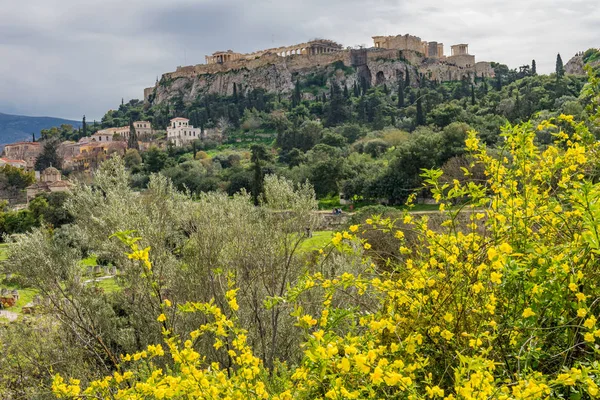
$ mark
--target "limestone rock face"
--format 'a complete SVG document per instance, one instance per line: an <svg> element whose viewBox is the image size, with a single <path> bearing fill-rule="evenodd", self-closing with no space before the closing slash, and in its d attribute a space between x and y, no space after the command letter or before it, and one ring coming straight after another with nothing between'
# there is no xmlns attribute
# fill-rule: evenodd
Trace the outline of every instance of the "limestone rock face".
<svg viewBox="0 0 600 400"><path fill-rule="evenodd" d="M566 74L577 75L585 75L583 56L578 55L573 57L569 60L565 66L565 70Z"/></svg>
<svg viewBox="0 0 600 400"><path fill-rule="evenodd" d="M171 73L164 74L161 80L154 89L153 104L158 105L168 103L173 99L181 97L185 103L190 103L199 96L209 94L232 95L235 83L238 91L261 88L270 93L290 94L294 89L297 80L302 84L319 75L327 85L333 80L351 89L355 83L360 84L363 78L373 86L386 84L390 89L396 86L399 79L404 80L408 71L410 84L417 87L421 78L440 81L460 80L464 77L472 78L483 75L493 78L493 71L488 63L480 63L470 68L460 67L444 61L428 59L411 52L403 53L400 57L398 52L393 50L370 51L363 60L357 64L349 50L313 56L300 55L288 57L270 55L249 61L236 61L225 64L216 64L182 67ZM326 87L304 87L306 99L328 91Z"/></svg>

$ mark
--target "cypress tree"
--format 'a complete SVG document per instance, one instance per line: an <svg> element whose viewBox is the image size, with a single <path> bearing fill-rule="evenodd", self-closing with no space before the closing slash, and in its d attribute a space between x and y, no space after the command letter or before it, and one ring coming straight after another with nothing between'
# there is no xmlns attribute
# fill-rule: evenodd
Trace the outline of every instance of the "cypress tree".
<svg viewBox="0 0 600 400"><path fill-rule="evenodd" d="M405 66L405 81L404 86L408 88L410 85L410 79L408 66Z"/></svg>
<svg viewBox="0 0 600 400"><path fill-rule="evenodd" d="M83 137L87 137L87 126L85 114L82 119L82 127Z"/></svg>
<svg viewBox="0 0 600 400"><path fill-rule="evenodd" d="M383 92L387 95L389 94L389 90L388 89L387 84L384 83Z"/></svg>
<svg viewBox="0 0 600 400"><path fill-rule="evenodd" d="M350 97L348 88L346 82L344 85L344 91L343 93L345 98L348 99Z"/></svg>
<svg viewBox="0 0 600 400"><path fill-rule="evenodd" d="M32 142L36 142L35 133L32 133Z"/></svg>
<svg viewBox="0 0 600 400"><path fill-rule="evenodd" d="M299 80L297 80L295 84L295 88L294 93L292 97L292 107L297 107L299 104L300 106L301 98L301 90Z"/></svg>
<svg viewBox="0 0 600 400"><path fill-rule="evenodd" d="M471 84L471 104L473 107L476 103L475 93L475 89L474 84Z"/></svg>
<svg viewBox="0 0 600 400"><path fill-rule="evenodd" d="M327 98L326 93L323 93L322 96L322 102L325 103L327 102Z"/></svg>
<svg viewBox="0 0 600 400"><path fill-rule="evenodd" d="M233 88L233 98L235 103L239 102L238 101L237 86L235 82L234 81Z"/></svg>
<svg viewBox="0 0 600 400"><path fill-rule="evenodd" d="M533 61L532 59L531 72L532 76L536 76L537 74L537 70L535 58Z"/></svg>
<svg viewBox="0 0 600 400"><path fill-rule="evenodd" d="M136 131L134 125L133 120L130 120L130 130L128 140L128 148L133 149L139 150L139 145Z"/></svg>
<svg viewBox="0 0 600 400"><path fill-rule="evenodd" d="M399 109L400 109L404 108L405 104L404 93L404 89L403 82L401 81L399 81L398 86L398 102L397 104Z"/></svg>
<svg viewBox="0 0 600 400"><path fill-rule="evenodd" d="M425 117L423 109L421 92L419 91L417 95L417 100L416 109L417 107L416 122L417 126L425 125Z"/></svg>
<svg viewBox="0 0 600 400"><path fill-rule="evenodd" d="M557 54L556 65L556 75L557 79L561 79L564 75L565 74L564 65L560 54L561 53Z"/></svg>
<svg viewBox="0 0 600 400"><path fill-rule="evenodd" d="M354 97L359 97L360 95L360 89L356 81L355 80L353 89L354 93Z"/></svg>

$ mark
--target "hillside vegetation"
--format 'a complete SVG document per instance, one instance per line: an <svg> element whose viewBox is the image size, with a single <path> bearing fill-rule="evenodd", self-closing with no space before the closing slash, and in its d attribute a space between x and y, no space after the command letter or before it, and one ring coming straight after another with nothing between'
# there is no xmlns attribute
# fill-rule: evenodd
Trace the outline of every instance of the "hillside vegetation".
<svg viewBox="0 0 600 400"><path fill-rule="evenodd" d="M492 399L594 398L598 396L600 325L598 321L600 293L597 259L600 243L596 227L600 221L598 173L599 145L593 133L600 122L600 79L592 76L575 101L581 112L576 116L559 113L503 126L493 145L473 130L464 135L459 179L437 168L418 171L424 188L438 203L439 213L416 216L406 212L395 218L369 214L329 238L321 233L309 238L318 226L316 188L265 172L258 197L244 191L233 196L216 192L193 194L180 192L164 174L151 174L146 190L136 194L129 185L131 174L119 157L107 161L96 172L94 184L78 186L63 205L73 219L59 227L43 226L12 238L3 272L13 274L14 281L47 299L37 316L0 327L0 350L4 366L0 380L0 392L6 398L306 399L403 398ZM109 290L84 283L88 268L81 262L94 254L98 263L117 266L118 273ZM254 151L250 162L266 170L263 152Z"/></svg>

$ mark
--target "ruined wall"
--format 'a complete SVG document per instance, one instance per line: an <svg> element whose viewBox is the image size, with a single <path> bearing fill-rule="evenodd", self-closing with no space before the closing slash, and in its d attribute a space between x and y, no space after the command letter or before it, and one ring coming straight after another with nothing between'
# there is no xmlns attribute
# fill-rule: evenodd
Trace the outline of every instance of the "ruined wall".
<svg viewBox="0 0 600 400"><path fill-rule="evenodd" d="M477 77L482 77L491 78L495 77L495 72L493 68L492 67L490 62L477 62L475 65L475 71L477 75Z"/></svg>
<svg viewBox="0 0 600 400"><path fill-rule="evenodd" d="M424 45L422 39L418 37L406 34L407 35L387 36L379 36L373 37L374 43L376 48L399 50L407 50L421 53L425 53Z"/></svg>
<svg viewBox="0 0 600 400"><path fill-rule="evenodd" d="M462 54L458 55L448 56L446 59L448 63L451 63L457 66L465 68L469 67L475 67L475 55Z"/></svg>

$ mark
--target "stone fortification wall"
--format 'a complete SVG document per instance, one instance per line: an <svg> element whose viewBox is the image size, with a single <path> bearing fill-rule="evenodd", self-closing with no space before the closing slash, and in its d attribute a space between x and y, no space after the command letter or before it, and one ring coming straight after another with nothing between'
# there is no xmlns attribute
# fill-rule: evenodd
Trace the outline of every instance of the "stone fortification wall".
<svg viewBox="0 0 600 400"><path fill-rule="evenodd" d="M477 75L477 77L482 77L491 78L495 77L495 72L493 68L492 67L490 62L477 62L475 65L475 71Z"/></svg>
<svg viewBox="0 0 600 400"><path fill-rule="evenodd" d="M390 36L377 36L373 37L375 47L378 48L391 49L412 51L425 54L426 52L426 43L424 43L420 37L413 36L408 34L404 35Z"/></svg>
<svg viewBox="0 0 600 400"><path fill-rule="evenodd" d="M448 56L446 59L447 62L455 65L461 67L466 68L475 67L475 56L466 54L460 54L462 55L458 55Z"/></svg>

